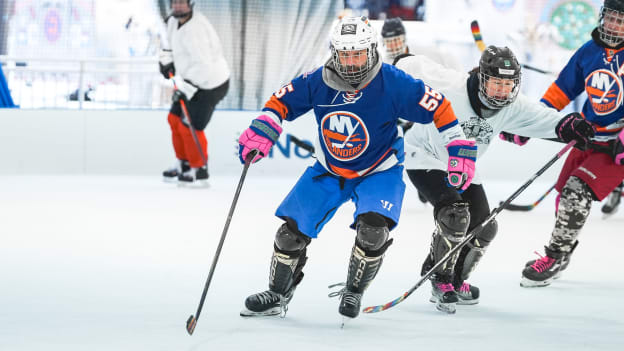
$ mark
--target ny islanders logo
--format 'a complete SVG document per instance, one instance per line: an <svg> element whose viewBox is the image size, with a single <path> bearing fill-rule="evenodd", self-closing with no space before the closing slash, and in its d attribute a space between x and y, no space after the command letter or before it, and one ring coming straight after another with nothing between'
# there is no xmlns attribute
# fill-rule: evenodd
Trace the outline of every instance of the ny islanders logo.
<svg viewBox="0 0 624 351"><path fill-rule="evenodd" d="M321 118L320 124L322 135L322 139L326 148L335 159L342 161L349 161L358 157L366 150L369 145L369 134L366 127L358 116L351 112L343 111L334 111Z"/></svg>
<svg viewBox="0 0 624 351"><path fill-rule="evenodd" d="M600 69L592 72L585 80L585 89L594 112L598 115L605 115L614 111L622 105L623 94L623 88L622 81L617 74L609 70L604 69Z"/></svg>

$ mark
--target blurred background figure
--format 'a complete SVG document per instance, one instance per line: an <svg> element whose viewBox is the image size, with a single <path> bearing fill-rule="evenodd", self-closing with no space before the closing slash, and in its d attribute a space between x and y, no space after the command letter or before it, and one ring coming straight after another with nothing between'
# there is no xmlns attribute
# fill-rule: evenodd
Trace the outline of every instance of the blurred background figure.
<svg viewBox="0 0 624 351"><path fill-rule="evenodd" d="M164 77L173 79L176 88L173 97L173 101L168 117L176 159L174 166L162 173L166 181L176 180L184 184L204 184L209 176L207 166L208 156L207 141L204 131L218 102L224 98L229 88L229 70L219 38L209 21L199 12L193 10L193 2L189 0L171 0L172 15L167 19L167 35L169 43L163 45L160 55L160 70ZM181 102L184 102L187 111L182 111Z"/></svg>

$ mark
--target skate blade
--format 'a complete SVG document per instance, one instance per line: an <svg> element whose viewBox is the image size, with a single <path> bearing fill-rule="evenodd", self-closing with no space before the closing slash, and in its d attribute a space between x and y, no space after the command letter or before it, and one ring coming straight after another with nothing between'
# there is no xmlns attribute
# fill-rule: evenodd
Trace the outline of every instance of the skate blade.
<svg viewBox="0 0 624 351"><path fill-rule="evenodd" d="M613 211L609 213L603 213L602 218L604 220L605 220L613 216L617 211L616 209L615 211Z"/></svg>
<svg viewBox="0 0 624 351"><path fill-rule="evenodd" d="M163 182L171 184L174 184L178 182L178 181L177 177L163 177Z"/></svg>
<svg viewBox="0 0 624 351"><path fill-rule="evenodd" d="M537 287L544 287L550 285L552 282L553 278L548 279L543 281L534 281L523 277L520 283L521 288L522 287L528 288Z"/></svg>
<svg viewBox="0 0 624 351"><path fill-rule="evenodd" d="M258 317L275 316L279 316L281 312L281 308L279 307L274 307L264 311L260 312L256 312L248 310L249 309L244 309L240 312L240 316L243 317Z"/></svg>
<svg viewBox="0 0 624 351"><path fill-rule="evenodd" d="M466 300L459 298L457 305L475 305L479 303L479 299L474 299Z"/></svg>
<svg viewBox="0 0 624 351"><path fill-rule="evenodd" d="M429 301L435 303L436 305L436 309L442 312L449 314L455 314L456 312L456 303L445 303L439 302L439 301L436 297L432 296L431 297Z"/></svg>
<svg viewBox="0 0 624 351"><path fill-rule="evenodd" d="M348 317L346 316L342 316L342 318L340 326L341 329L344 329L345 325L349 323L355 318Z"/></svg>
<svg viewBox="0 0 624 351"><path fill-rule="evenodd" d="M200 181L188 182L180 181L178 182L178 186L184 188L198 189L205 188L209 188L209 184L207 180L198 180Z"/></svg>

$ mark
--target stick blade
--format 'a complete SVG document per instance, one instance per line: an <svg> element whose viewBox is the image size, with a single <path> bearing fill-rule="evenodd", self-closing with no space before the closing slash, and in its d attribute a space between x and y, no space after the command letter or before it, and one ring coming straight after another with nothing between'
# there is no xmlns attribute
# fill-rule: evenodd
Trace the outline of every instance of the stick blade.
<svg viewBox="0 0 624 351"><path fill-rule="evenodd" d="M196 318L192 315L188 318L188 319L186 323L186 329L190 336L191 335L192 335L196 326L197 322Z"/></svg>
<svg viewBox="0 0 624 351"><path fill-rule="evenodd" d="M511 211L521 211L526 212L531 210L535 207L532 205L519 205L509 204L503 209ZM500 201L499 206L500 206L504 203Z"/></svg>

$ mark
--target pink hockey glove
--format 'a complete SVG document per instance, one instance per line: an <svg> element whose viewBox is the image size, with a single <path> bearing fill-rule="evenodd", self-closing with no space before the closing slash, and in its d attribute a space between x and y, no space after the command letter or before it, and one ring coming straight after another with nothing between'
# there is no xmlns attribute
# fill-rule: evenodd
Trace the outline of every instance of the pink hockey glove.
<svg viewBox="0 0 624 351"><path fill-rule="evenodd" d="M244 163L248 153L256 148L259 152L252 162L253 163L268 155L271 148L277 140L282 132L282 127L267 115L262 115L253 120L249 128L242 133L239 138L239 156L242 163Z"/></svg>
<svg viewBox="0 0 624 351"><path fill-rule="evenodd" d="M617 137L614 147L614 162L618 165L624 165L624 129L622 130L621 130Z"/></svg>
<svg viewBox="0 0 624 351"><path fill-rule="evenodd" d="M460 193L466 190L470 185L474 177L475 169L475 165L477 154L477 147L475 141L463 140L454 140L446 146L449 154L448 167L448 175L447 179L450 186L458 188Z"/></svg>

